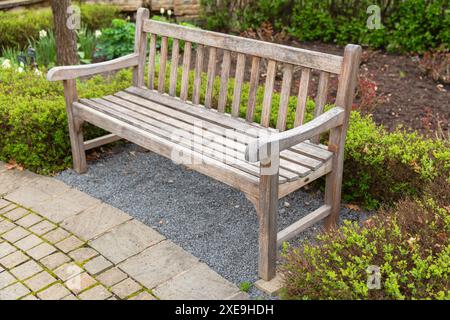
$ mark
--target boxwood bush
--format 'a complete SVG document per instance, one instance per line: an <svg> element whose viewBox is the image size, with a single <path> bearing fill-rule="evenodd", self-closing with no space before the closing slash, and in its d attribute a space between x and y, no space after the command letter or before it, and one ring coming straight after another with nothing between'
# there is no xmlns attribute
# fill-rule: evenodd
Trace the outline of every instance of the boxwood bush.
<svg viewBox="0 0 450 320"><path fill-rule="evenodd" d="M288 299L450 299L450 183L443 176L428 185L422 198L402 200L390 209L383 210L365 222L363 226L348 221L337 230L318 236L315 244L307 244L298 248L285 248L282 270L285 286L281 297ZM378 266L379 286L368 288L368 272L372 274ZM377 284L372 278L370 284Z"/></svg>
<svg viewBox="0 0 450 320"><path fill-rule="evenodd" d="M18 48L22 49L28 45L28 39L33 38L37 39L39 36L39 31L44 29L48 30L53 28L53 19L51 9L47 9L12 11L14 12L6 12L0 11L0 49L8 47ZM94 4L83 4L80 6L81 12L81 24L86 26L89 30L95 30L111 26L111 22L114 18L119 16L118 8L112 5Z"/></svg>

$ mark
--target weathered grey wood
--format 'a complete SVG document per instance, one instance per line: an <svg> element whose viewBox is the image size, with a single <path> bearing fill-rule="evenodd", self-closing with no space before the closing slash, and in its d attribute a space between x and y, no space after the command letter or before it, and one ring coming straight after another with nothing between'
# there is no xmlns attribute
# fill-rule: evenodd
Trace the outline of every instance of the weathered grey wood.
<svg viewBox="0 0 450 320"><path fill-rule="evenodd" d="M196 60L195 69L194 82L193 93L192 102L195 104L200 104L201 86L202 73L204 61L204 48L202 45L198 45L196 51Z"/></svg>
<svg viewBox="0 0 450 320"><path fill-rule="evenodd" d="M326 176L325 199L325 204L331 206L331 213L325 221L325 227L330 228L335 227L339 216L341 196L344 153L344 149L348 124L356 88L358 73L362 50L360 46L354 45L347 45L345 49L342 71L340 75L339 83L336 100L336 105L345 108L345 116L343 120L342 126L332 129L330 133L329 144L329 148L335 151L335 155L333 161L333 165L332 172Z"/></svg>
<svg viewBox="0 0 450 320"><path fill-rule="evenodd" d="M183 60L183 67L181 83L180 98L180 99L185 101L187 100L188 92L189 75L190 65L192 47L192 43L190 42L185 42Z"/></svg>
<svg viewBox="0 0 450 320"><path fill-rule="evenodd" d="M317 209L291 225L281 231L277 235L277 246L280 247L283 243L292 239L308 228L320 221L326 217L330 214L331 208L329 205L323 205Z"/></svg>
<svg viewBox="0 0 450 320"><path fill-rule="evenodd" d="M143 31L143 25L145 20L149 18L149 10L145 8L139 8L137 12L136 19L135 36L134 53L138 55L138 65L134 68L133 73L133 85L139 87L144 86L144 80L145 64L147 44L147 33Z"/></svg>
<svg viewBox="0 0 450 320"><path fill-rule="evenodd" d="M238 54L236 68L236 73L235 78L233 98L232 105L232 110L231 114L235 117L239 117L241 96L245 70L245 55L243 54Z"/></svg>
<svg viewBox="0 0 450 320"><path fill-rule="evenodd" d="M307 68L303 68L302 70L299 89L297 104L296 109L296 115L294 125L294 127L297 127L303 124L304 120L304 116L306 111L307 99L309 84L310 79L311 69Z"/></svg>
<svg viewBox="0 0 450 320"><path fill-rule="evenodd" d="M85 173L87 169L86 159L84 147L84 141L82 129L83 120L77 114L74 109L73 105L77 99L76 80L72 79L63 81L64 89L64 93L66 105L66 109L68 122L69 133L71 144L72 155L73 165L74 170L78 173Z"/></svg>
<svg viewBox="0 0 450 320"><path fill-rule="evenodd" d="M155 70L156 66L155 62L156 52L156 38L157 38L156 34L150 34L150 44L149 53L148 74L148 88L153 89L154 89L155 75Z"/></svg>
<svg viewBox="0 0 450 320"><path fill-rule="evenodd" d="M122 138L114 134L107 134L107 135L92 139L84 142L84 151L88 150L102 146L106 144L112 143L122 139Z"/></svg>
<svg viewBox="0 0 450 320"><path fill-rule="evenodd" d="M166 69L167 65L168 49L168 38L166 37L162 37L161 40L160 62L160 66L158 78L158 92L163 93L165 92Z"/></svg>
<svg viewBox="0 0 450 320"><path fill-rule="evenodd" d="M216 64L217 52L216 48L210 46L209 51L208 65L207 78L207 83L205 97L205 107L210 108L212 107L213 92L215 75L216 69Z"/></svg>
<svg viewBox="0 0 450 320"><path fill-rule="evenodd" d="M277 244L277 215L278 193L278 174L266 175L263 174L263 170L267 170L271 166L270 162L266 164L261 164L261 169L262 171L259 184L259 202L257 208L259 223L259 276L263 279L269 281L275 276L276 272Z"/></svg>
<svg viewBox="0 0 450 320"><path fill-rule="evenodd" d="M269 127L270 123L271 110L272 106L272 100L276 71L276 61L270 60L268 63L266 78L265 89L262 110L261 121L261 125L265 127Z"/></svg>
<svg viewBox="0 0 450 320"><path fill-rule="evenodd" d="M240 53L247 55L256 56L263 58L325 71L337 74L341 72L342 57L329 54L302 49L271 43L203 30L190 28L168 23L151 20L146 20L144 28L145 31L158 34L162 36L172 37L187 41Z"/></svg>
<svg viewBox="0 0 450 320"><path fill-rule="evenodd" d="M276 146L279 151L287 149L323 132L335 127L342 125L345 115L345 110L339 107L335 107L311 121L302 126L283 132L271 135L267 138L264 138L250 142L246 150L246 158L248 161L255 162L260 160L260 155L265 153L260 150L267 150L267 156L270 156L272 146Z"/></svg>
<svg viewBox="0 0 450 320"><path fill-rule="evenodd" d="M327 98L328 88L329 73L325 72L321 72L320 74L317 94L315 102L315 108L314 117L318 117L319 116L323 113ZM311 138L311 142L314 143L318 144L320 140L320 135Z"/></svg>
<svg viewBox="0 0 450 320"><path fill-rule="evenodd" d="M52 68L47 74L47 81L55 81L76 79L82 77L89 76L101 73L113 71L126 68L131 67L137 66L139 61L139 55L134 53L116 59L104 62L84 65L70 66L61 66Z"/></svg>
<svg viewBox="0 0 450 320"><path fill-rule="evenodd" d="M254 56L253 58L252 56L252 61L250 81L249 94L248 102L246 114L246 119L249 123L254 121L254 114L256 103L256 96L258 88L259 82L260 64L260 60L262 60L258 57Z"/></svg>
<svg viewBox="0 0 450 320"><path fill-rule="evenodd" d="M170 78L169 83L170 83L169 88L169 95L174 96L176 96L177 78L178 74L179 54L179 40L177 39L173 39L172 51L171 64Z"/></svg>
<svg viewBox="0 0 450 320"><path fill-rule="evenodd" d="M220 93L219 91L218 109L217 110L222 113L225 112L226 105L228 93L228 83L231 64L231 55L230 51L226 50L225 50L223 54L223 58L221 68Z"/></svg>
<svg viewBox="0 0 450 320"><path fill-rule="evenodd" d="M293 70L293 65L285 64L283 72L282 88L281 89L280 102L277 120L277 127L280 131L284 131L286 127L286 121L287 117L289 100L292 82Z"/></svg>

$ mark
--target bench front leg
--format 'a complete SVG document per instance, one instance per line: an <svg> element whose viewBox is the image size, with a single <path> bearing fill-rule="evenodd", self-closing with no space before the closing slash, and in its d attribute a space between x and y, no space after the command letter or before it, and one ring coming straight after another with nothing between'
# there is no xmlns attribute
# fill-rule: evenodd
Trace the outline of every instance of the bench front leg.
<svg viewBox="0 0 450 320"><path fill-rule="evenodd" d="M78 173L85 173L87 170L86 158L84 146L84 140L83 136L82 127L83 121L79 118L76 115L73 108L73 104L77 99L76 80L72 79L63 81L64 87L64 94L65 98L69 133L70 138L73 161L73 166L74 170Z"/></svg>
<svg viewBox="0 0 450 320"><path fill-rule="evenodd" d="M269 281L275 277L276 271L277 247L277 224L278 188L278 169L277 167L276 172L269 175L264 174L265 169L270 168L271 164L270 162L267 164L261 164L261 171L259 191L259 200L257 208L259 221L259 276L264 280Z"/></svg>

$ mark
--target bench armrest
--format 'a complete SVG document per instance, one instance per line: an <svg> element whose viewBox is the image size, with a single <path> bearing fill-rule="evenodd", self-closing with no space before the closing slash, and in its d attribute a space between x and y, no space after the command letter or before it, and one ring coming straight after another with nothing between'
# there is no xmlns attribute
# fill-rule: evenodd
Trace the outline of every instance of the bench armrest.
<svg viewBox="0 0 450 320"><path fill-rule="evenodd" d="M343 124L345 115L345 109L338 107L334 107L311 121L298 127L282 132L271 135L265 138L256 139L248 144L245 153L245 159L250 162L256 162L261 160L270 159L271 152L280 152L291 147L320 134L321 133Z"/></svg>
<svg viewBox="0 0 450 320"><path fill-rule="evenodd" d="M47 74L47 80L51 81L66 80L76 79L77 78L101 73L130 67L137 66L139 54L134 53L113 60L97 63L84 65L70 66L61 66L52 68Z"/></svg>

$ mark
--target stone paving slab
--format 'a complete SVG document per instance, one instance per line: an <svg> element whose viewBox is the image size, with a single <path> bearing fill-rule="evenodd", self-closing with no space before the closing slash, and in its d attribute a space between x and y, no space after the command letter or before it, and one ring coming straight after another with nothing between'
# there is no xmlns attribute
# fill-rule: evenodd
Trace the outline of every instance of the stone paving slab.
<svg viewBox="0 0 450 320"><path fill-rule="evenodd" d="M193 256L154 230L121 211L51 178L43 177L24 171L5 170L4 164L0 163L0 300L20 299L25 300L115 300L200 299L206 298L213 299L248 298L247 294L242 292L233 284L227 281Z"/></svg>

